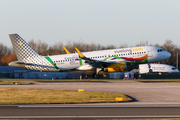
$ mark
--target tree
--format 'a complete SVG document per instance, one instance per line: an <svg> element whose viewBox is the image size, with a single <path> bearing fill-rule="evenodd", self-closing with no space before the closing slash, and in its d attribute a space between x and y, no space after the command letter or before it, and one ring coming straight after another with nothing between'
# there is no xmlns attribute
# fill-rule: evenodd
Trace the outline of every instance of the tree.
<svg viewBox="0 0 180 120"><path fill-rule="evenodd" d="M9 63L13 61L17 61L16 55L14 54L9 54L5 52L4 52L1 58L0 63L1 66L8 66Z"/></svg>

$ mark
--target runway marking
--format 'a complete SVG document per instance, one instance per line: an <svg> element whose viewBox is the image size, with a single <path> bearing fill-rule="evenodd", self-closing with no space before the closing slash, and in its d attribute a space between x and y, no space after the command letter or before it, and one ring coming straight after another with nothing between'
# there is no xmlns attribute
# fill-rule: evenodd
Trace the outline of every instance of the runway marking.
<svg viewBox="0 0 180 120"><path fill-rule="evenodd" d="M143 116L0 116L0 119L9 119L16 118L14 119L23 118L179 118L180 116L180 115L147 115L147 116L145 115Z"/></svg>

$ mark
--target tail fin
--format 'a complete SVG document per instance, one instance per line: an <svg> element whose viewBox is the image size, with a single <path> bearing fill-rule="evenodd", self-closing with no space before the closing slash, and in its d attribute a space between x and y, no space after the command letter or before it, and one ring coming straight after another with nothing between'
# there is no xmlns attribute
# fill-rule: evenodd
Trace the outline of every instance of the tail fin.
<svg viewBox="0 0 180 120"><path fill-rule="evenodd" d="M39 56L39 55L36 51L32 49L30 45L17 34L9 34L9 36L11 40L12 44L16 54L18 61L21 61L25 62L29 61L28 59L30 58Z"/></svg>

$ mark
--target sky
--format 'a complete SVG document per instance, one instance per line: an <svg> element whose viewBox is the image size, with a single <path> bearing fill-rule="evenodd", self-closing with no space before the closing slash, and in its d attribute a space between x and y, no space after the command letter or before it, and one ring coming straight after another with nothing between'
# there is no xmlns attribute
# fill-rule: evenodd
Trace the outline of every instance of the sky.
<svg viewBox="0 0 180 120"><path fill-rule="evenodd" d="M119 46L125 44L129 46L134 46L139 43L148 41L149 44L159 44L161 45L168 39L172 40L174 44L180 45L180 0L0 0L0 42L9 47L12 46L9 38L8 34L17 33L28 42L32 39L36 41L40 40L52 45L62 41L65 45L67 41L81 41L85 43L95 43L105 45L103 46L112 45Z"/></svg>

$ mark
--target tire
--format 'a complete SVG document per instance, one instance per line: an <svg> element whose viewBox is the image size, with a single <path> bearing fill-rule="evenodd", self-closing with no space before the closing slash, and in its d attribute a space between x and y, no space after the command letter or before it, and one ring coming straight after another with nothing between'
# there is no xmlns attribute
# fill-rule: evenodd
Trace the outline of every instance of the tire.
<svg viewBox="0 0 180 120"><path fill-rule="evenodd" d="M149 69L149 72L152 73L154 71L151 69Z"/></svg>
<svg viewBox="0 0 180 120"><path fill-rule="evenodd" d="M92 75L92 78L95 78L96 76L96 74L94 72Z"/></svg>
<svg viewBox="0 0 180 120"><path fill-rule="evenodd" d="M95 78L98 79L100 78L100 75L99 74L95 74Z"/></svg>

